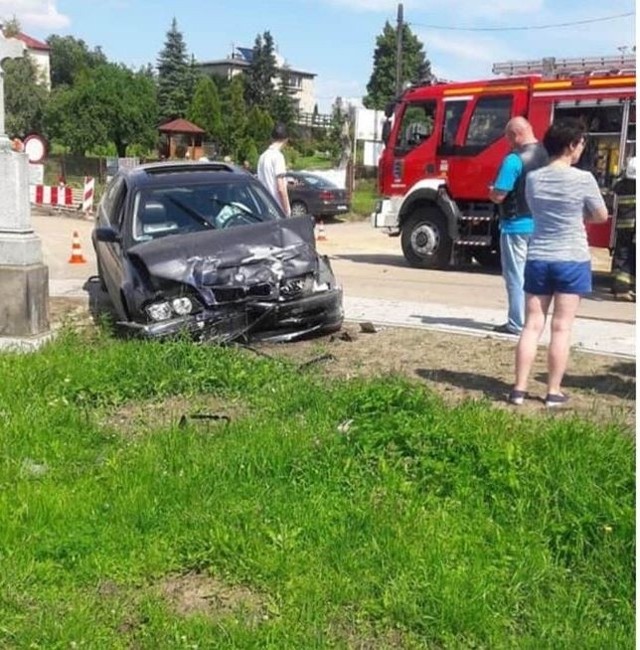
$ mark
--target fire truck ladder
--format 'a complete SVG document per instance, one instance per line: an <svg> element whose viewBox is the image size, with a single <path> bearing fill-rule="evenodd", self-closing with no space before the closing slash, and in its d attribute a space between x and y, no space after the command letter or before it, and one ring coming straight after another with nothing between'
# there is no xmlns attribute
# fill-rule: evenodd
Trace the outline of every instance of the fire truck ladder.
<svg viewBox="0 0 640 650"><path fill-rule="evenodd" d="M515 76L531 74L539 74L545 77L558 77L562 76L603 74L616 75L627 73L635 74L636 66L635 55L623 54L615 56L577 58L562 58L548 57L534 60L512 61L494 63L492 67L493 74L500 75Z"/></svg>

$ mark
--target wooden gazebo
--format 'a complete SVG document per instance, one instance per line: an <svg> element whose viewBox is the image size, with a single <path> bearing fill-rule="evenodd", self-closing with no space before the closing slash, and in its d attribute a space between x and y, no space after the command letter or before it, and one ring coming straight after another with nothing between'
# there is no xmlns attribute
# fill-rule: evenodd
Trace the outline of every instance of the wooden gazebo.
<svg viewBox="0 0 640 650"><path fill-rule="evenodd" d="M158 129L162 137L161 144L160 155L165 158L169 159L174 158L187 158L193 160L198 160L203 154L203 142L205 131L196 125L182 118L170 121L159 126Z"/></svg>

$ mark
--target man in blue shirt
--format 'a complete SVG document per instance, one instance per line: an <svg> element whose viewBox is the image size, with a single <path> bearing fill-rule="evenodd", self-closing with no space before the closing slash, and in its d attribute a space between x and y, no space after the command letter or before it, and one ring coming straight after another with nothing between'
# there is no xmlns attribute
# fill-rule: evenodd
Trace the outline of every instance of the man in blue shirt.
<svg viewBox="0 0 640 650"><path fill-rule="evenodd" d="M490 199L499 206L500 245L502 273L506 286L508 302L508 318L507 322L494 328L496 332L519 335L524 323L524 270L527 254L528 243L533 230L533 219L525 199L525 181L527 173L548 164L547 152L535 137L530 123L523 117L515 117L509 121L505 129L505 135L511 146L512 152L506 156L502 163L494 184L490 189Z"/></svg>

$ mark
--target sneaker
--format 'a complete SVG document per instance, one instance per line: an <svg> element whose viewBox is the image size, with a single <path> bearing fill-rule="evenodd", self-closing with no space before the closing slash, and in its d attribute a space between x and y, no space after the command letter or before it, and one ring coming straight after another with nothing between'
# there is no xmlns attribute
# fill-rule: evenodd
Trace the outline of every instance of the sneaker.
<svg viewBox="0 0 640 650"><path fill-rule="evenodd" d="M519 336L519 332L514 330L507 323L493 327L493 331L497 333L507 334L515 336Z"/></svg>
<svg viewBox="0 0 640 650"><path fill-rule="evenodd" d="M545 406L548 408L552 408L566 405L569 400L569 396L565 394L554 394L548 393L545 398Z"/></svg>
<svg viewBox="0 0 640 650"><path fill-rule="evenodd" d="M523 404L525 399L528 397L528 392L524 391L512 389L508 395L507 400L511 405L519 406Z"/></svg>

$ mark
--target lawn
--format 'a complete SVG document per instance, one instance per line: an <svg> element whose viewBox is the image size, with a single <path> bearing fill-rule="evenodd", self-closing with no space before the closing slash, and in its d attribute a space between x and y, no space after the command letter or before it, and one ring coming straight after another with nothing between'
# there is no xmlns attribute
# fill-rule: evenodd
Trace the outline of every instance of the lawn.
<svg viewBox="0 0 640 650"><path fill-rule="evenodd" d="M15 648L550 648L634 648L634 450L631 438L620 429L571 418L528 419L474 400L452 407L417 383L394 376L325 382L313 367L262 357L247 349L196 345L183 341L160 344L113 340L108 333L66 331L52 344L32 355L0 354L0 446L0 647Z"/></svg>

